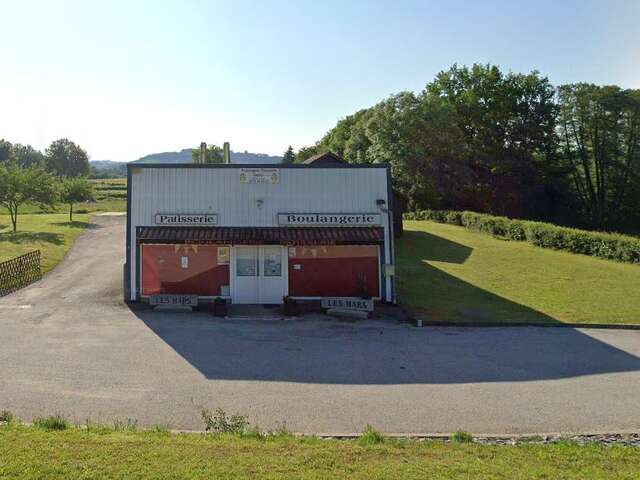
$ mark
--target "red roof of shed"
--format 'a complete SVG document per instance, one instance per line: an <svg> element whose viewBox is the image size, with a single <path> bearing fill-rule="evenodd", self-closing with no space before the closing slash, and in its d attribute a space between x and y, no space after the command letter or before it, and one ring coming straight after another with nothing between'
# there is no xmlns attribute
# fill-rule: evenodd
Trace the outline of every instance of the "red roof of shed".
<svg viewBox="0 0 640 480"><path fill-rule="evenodd" d="M137 238L141 240L150 241L186 243L243 244L281 244L285 245L332 244L366 244L382 242L384 238L384 229L379 227L238 227L137 227Z"/></svg>

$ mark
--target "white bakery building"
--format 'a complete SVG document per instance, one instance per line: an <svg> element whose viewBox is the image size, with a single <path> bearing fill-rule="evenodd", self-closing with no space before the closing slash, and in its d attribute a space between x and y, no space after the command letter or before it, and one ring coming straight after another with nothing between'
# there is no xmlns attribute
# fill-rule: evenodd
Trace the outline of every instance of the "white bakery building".
<svg viewBox="0 0 640 480"><path fill-rule="evenodd" d="M234 304L280 304L286 296L301 300L319 300L325 298L370 298L383 302L395 302L394 268L393 202L389 167L382 164L347 164L334 154L324 154L311 159L304 164L251 165L226 163L218 164L172 164L132 163L128 165L128 193L125 280L125 297L132 302L147 301L153 296L163 294L196 296L203 304L221 296Z"/></svg>

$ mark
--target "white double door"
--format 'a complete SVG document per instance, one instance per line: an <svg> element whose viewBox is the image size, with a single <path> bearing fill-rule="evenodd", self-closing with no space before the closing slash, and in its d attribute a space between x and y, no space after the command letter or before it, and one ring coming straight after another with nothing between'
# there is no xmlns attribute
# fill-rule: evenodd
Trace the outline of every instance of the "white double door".
<svg viewBox="0 0 640 480"><path fill-rule="evenodd" d="M231 293L233 303L242 304L281 304L286 293L287 261L284 247L277 245L264 245L260 246L233 246L232 263Z"/></svg>

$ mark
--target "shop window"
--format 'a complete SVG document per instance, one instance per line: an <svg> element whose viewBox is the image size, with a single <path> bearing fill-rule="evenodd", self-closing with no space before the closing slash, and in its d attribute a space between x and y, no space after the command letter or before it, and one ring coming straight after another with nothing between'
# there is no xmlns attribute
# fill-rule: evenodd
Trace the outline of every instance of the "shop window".
<svg viewBox="0 0 640 480"><path fill-rule="evenodd" d="M303 246L289 247L288 251L289 261L289 295L304 297L379 297L379 254L378 247L374 245L360 245L350 246Z"/></svg>
<svg viewBox="0 0 640 480"><path fill-rule="evenodd" d="M186 294L196 294L202 296L216 296L228 294L229 288L229 247L225 246L205 245L192 245L144 244L142 248L142 294L146 296L161 293Z"/></svg>

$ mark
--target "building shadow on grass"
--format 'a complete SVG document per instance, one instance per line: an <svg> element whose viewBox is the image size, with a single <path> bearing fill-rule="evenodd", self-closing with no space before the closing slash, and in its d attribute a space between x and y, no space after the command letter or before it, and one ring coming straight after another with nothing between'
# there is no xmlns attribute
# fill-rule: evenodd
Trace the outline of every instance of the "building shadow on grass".
<svg viewBox="0 0 640 480"><path fill-rule="evenodd" d="M0 233L0 242L7 242L17 244L22 244L36 242L41 242L50 243L56 245L62 245L64 242L64 237L62 234L50 232L41 232L19 231L15 233L11 232L4 232Z"/></svg>
<svg viewBox="0 0 640 480"><path fill-rule="evenodd" d="M433 234L421 231L405 231L403 237L398 240L396 247L397 261L408 264L412 262L418 262L417 265L424 261L437 261L462 264L469 258L473 251L473 248L444 238Z"/></svg>
<svg viewBox="0 0 640 480"><path fill-rule="evenodd" d="M446 384L539 381L608 373L640 371L640 359L588 333L571 328L512 327L499 328L433 327L416 328L408 324L397 324L392 321L364 321L347 323L327 318L307 318L279 321L267 320L217 319L205 313L180 313L156 312L147 307L136 306L131 309L152 331L208 379L276 381L309 383L374 385L383 384ZM409 233L409 237L403 240L400 275L413 275L415 282L424 282L424 295L444 295L449 303L465 299L464 309L502 313L510 318L555 323L551 317L478 288L424 263L425 259L463 263L473 252L470 248L433 235Z"/></svg>
<svg viewBox="0 0 640 480"><path fill-rule="evenodd" d="M464 264L473 252L472 248L426 232L406 231L397 248L398 289L400 300L404 306L428 322L502 323L513 324L523 323L546 324L555 324L562 323L551 316L529 307L507 299L469 283L434 266L431 262L440 262L458 264Z"/></svg>

